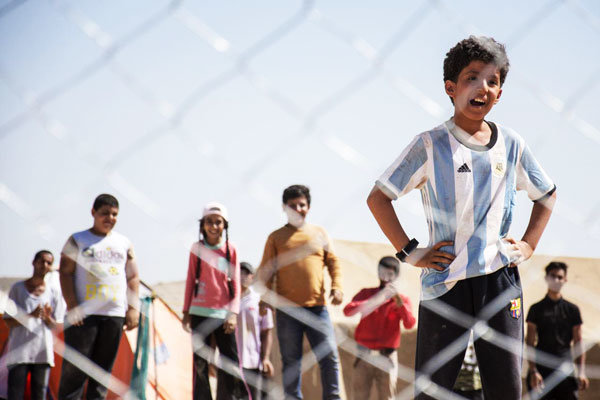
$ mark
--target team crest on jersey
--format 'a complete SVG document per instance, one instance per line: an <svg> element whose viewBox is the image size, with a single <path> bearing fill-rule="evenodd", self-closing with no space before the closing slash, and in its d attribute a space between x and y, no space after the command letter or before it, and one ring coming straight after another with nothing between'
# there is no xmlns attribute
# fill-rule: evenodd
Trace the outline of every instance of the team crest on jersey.
<svg viewBox="0 0 600 400"><path fill-rule="evenodd" d="M504 174L505 170L504 164L502 161L498 161L495 165L493 169L494 176L495 175L501 178Z"/></svg>
<svg viewBox="0 0 600 400"><path fill-rule="evenodd" d="M518 319L521 315L521 298L517 298L515 299L510 300L510 313L513 318Z"/></svg>

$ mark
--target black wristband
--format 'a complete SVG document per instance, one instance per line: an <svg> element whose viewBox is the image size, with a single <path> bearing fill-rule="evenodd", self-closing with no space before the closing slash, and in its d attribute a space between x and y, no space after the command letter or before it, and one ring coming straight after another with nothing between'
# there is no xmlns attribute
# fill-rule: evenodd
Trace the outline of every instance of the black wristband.
<svg viewBox="0 0 600 400"><path fill-rule="evenodd" d="M419 242L415 239L413 237L408 243L402 250L396 253L396 257L402 262L404 262L407 256L418 246Z"/></svg>

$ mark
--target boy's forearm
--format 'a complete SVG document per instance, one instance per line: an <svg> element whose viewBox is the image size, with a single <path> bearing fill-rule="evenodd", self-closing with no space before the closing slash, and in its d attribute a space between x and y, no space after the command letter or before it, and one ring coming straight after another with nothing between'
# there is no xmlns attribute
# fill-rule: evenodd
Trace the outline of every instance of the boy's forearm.
<svg viewBox="0 0 600 400"><path fill-rule="evenodd" d="M583 341L582 340L575 342L576 353L581 354L577 357L575 361L578 369L579 374L585 374L585 353L583 347Z"/></svg>
<svg viewBox="0 0 600 400"><path fill-rule="evenodd" d="M528 359L529 370L534 372L537 368L536 367L533 347L535 346L535 341L537 334L537 327L531 323L528 323L527 326L526 340Z"/></svg>
<svg viewBox="0 0 600 400"><path fill-rule="evenodd" d="M134 257L126 262L126 266L127 288L128 288L127 295L128 302L129 308L139 309L139 285L140 281L138 271L137 263Z"/></svg>
<svg viewBox="0 0 600 400"><path fill-rule="evenodd" d="M573 342L575 349L575 354L579 355L575 360L578 370L579 374L585 374L585 352L583 346L583 341L581 325L579 325L573 328Z"/></svg>
<svg viewBox="0 0 600 400"><path fill-rule="evenodd" d="M399 221L392 204L392 200L383 193L380 189L375 186L372 190L368 197L367 202L369 208L378 224L385 235L397 251L401 250L408 244L409 240Z"/></svg>
<svg viewBox="0 0 600 400"><path fill-rule="evenodd" d="M543 201L535 202L533 206L528 226L525 233L522 238L522 240L528 243L532 250L535 250L551 216L554 204L556 200L556 191L552 195Z"/></svg>
<svg viewBox="0 0 600 400"><path fill-rule="evenodd" d="M272 329L268 329L261 331L260 335L261 337L261 360L269 359L271 351L273 338L272 340Z"/></svg>
<svg viewBox="0 0 600 400"><path fill-rule="evenodd" d="M60 280L61 290L68 309L69 311L75 308L79 305L75 294L74 283L74 275L72 274L60 272Z"/></svg>

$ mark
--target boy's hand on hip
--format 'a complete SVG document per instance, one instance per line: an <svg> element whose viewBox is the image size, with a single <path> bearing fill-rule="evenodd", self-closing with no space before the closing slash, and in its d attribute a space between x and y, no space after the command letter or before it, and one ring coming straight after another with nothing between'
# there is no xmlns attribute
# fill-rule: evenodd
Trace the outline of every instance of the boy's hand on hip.
<svg viewBox="0 0 600 400"><path fill-rule="evenodd" d="M129 308L126 313L124 329L129 330L131 330L137 327L139 322L139 311L134 308Z"/></svg>
<svg viewBox="0 0 600 400"><path fill-rule="evenodd" d="M530 258L533 253L532 247L526 242L522 240L518 241L510 237L504 239L507 255L510 261L510 267L515 267Z"/></svg>
<svg viewBox="0 0 600 400"><path fill-rule="evenodd" d="M424 268L431 268L440 271L446 270L445 268L435 263L450 264L455 259L455 255L439 250L445 246L452 246L454 242L448 241L442 241L429 248L417 248L410 253L406 259L407 262L417 267Z"/></svg>
<svg viewBox="0 0 600 400"><path fill-rule="evenodd" d="M342 303L343 299L343 294L340 290L336 289L332 289L330 293L330 298L332 305L339 305Z"/></svg>

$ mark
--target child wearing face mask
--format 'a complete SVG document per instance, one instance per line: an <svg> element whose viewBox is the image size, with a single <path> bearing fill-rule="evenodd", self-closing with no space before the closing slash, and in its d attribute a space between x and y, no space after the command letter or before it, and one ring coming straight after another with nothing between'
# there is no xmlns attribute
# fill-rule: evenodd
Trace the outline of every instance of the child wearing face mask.
<svg viewBox="0 0 600 400"><path fill-rule="evenodd" d="M241 296L240 311L236 328L236 337L238 345L241 365L252 396L252 400L267 400L267 393L268 379L274 376L274 369L270 359L270 355L272 346L273 316L272 310L268 309L264 316L259 314L259 306L260 296L252 287L255 270L249 262L240 262L241 274Z"/></svg>
<svg viewBox="0 0 600 400"><path fill-rule="evenodd" d="M217 400L226 399L248 399L249 394L242 378L235 335L235 331L240 305L240 268L235 247L229 240L228 230L229 224L227 209L221 204L212 201L204 207L200 224L200 241L193 243L190 253L184 301L182 325L185 330L192 331L193 357L194 372L193 377L193 400L212 399L208 375L209 360L212 352L211 341L213 338L220 352L222 368L218 372Z"/></svg>
<svg viewBox="0 0 600 400"><path fill-rule="evenodd" d="M411 329L415 324L415 319L411 310L411 304L409 298L397 292L394 282L399 276L400 264L397 258L388 256L381 259L378 264L379 286L374 288L365 288L358 292L344 310L345 316L351 316L357 313L361 313L361 319L355 331L355 339L358 345L358 355L354 364L353 383L353 399L370 399L371 386L375 386L378 390L377 399L392 399L395 392L398 368L398 358L396 350L400 346L401 321L406 329Z"/></svg>

